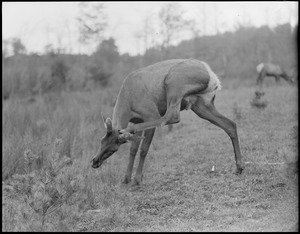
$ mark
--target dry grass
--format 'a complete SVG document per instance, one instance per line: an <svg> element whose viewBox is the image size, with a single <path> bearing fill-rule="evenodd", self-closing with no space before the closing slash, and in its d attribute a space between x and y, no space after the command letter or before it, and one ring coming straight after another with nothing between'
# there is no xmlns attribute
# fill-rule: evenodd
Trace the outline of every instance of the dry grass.
<svg viewBox="0 0 300 234"><path fill-rule="evenodd" d="M100 113L111 116L110 100L104 100L109 95L114 96L110 90L88 93L65 93L36 98L33 102L9 99L3 103L3 128L2 171L3 182L2 231L9 231L237 231L280 231L289 230L298 221L298 178L289 165L294 165L298 155L298 124L297 89L283 85L267 87L265 97L269 105L264 109L251 108L250 101L254 94L254 87L224 88L217 96L215 102L217 109L226 116L237 123L242 152L246 161L255 163L248 164L241 177L234 174L235 166L234 155L230 139L224 131L204 120L199 119L192 111L181 112L181 123L175 125L171 133L167 128L157 129L154 139L145 163L143 185L139 188L121 184L126 168L130 145L124 145L117 153L107 160L101 168L96 170L91 168L89 163L97 149L103 132ZM65 187L68 183L66 179L77 178L73 194L56 210L45 216L44 223L40 223L42 216L33 211L24 200L24 194L16 189L14 175L19 174L27 175L23 153L28 149L40 158L40 164L34 164L29 171L45 169L56 138L62 139L61 145L56 151L60 158L65 155L71 159L73 163L65 166L58 173L56 178L65 178L60 186ZM31 192L36 182L27 183ZM55 180L54 187L59 188L59 182ZM216 171L210 171L213 165Z"/></svg>

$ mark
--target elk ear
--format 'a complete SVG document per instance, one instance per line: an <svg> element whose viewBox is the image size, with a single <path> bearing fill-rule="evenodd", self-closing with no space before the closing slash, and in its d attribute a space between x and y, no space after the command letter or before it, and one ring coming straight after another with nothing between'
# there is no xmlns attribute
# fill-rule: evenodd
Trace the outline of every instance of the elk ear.
<svg viewBox="0 0 300 234"><path fill-rule="evenodd" d="M106 120L105 117L104 117L102 112L101 111L101 115L103 122L104 126L107 130L106 122L105 124Z"/></svg>
<svg viewBox="0 0 300 234"><path fill-rule="evenodd" d="M104 123L105 126L107 130L107 133L112 132L112 123L110 118L106 118L105 122Z"/></svg>
<svg viewBox="0 0 300 234"><path fill-rule="evenodd" d="M105 116L104 118L102 111L101 114L103 121L105 127L107 131L107 133L112 132L112 123L110 118L106 118L105 120Z"/></svg>
<svg viewBox="0 0 300 234"><path fill-rule="evenodd" d="M291 79L291 83L295 83L296 79L296 75L294 75Z"/></svg>

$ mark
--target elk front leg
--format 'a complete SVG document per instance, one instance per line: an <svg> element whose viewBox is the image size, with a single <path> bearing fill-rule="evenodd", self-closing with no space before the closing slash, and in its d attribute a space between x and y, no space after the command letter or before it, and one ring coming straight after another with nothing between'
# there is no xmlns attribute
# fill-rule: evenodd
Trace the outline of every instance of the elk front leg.
<svg viewBox="0 0 300 234"><path fill-rule="evenodd" d="M144 137L145 137L142 143L140 151L140 159L137 170L134 180L134 185L140 185L142 181L143 173L144 172L142 172L145 159L145 158L147 154L153 138L155 132L155 128L151 129L149 129L144 132Z"/></svg>
<svg viewBox="0 0 300 234"><path fill-rule="evenodd" d="M132 171L134 163L135 157L137 153L140 144L140 140L136 141L132 141L130 149L129 161L125 177L123 183L125 184L130 183L132 174ZM142 134L142 132L137 132L136 134L139 136L143 135Z"/></svg>
<svg viewBox="0 0 300 234"><path fill-rule="evenodd" d="M263 86L263 81L266 75L266 71L265 73L264 68L259 75L257 79L257 84L258 88L256 92L256 93L261 94L263 94L262 90Z"/></svg>
<svg viewBox="0 0 300 234"><path fill-rule="evenodd" d="M175 85L173 84L175 83L169 83L167 86L167 110L164 116L163 117L163 122L161 123L161 127L162 126L169 124L174 124L180 122L180 108L183 97L182 91L183 87Z"/></svg>
<svg viewBox="0 0 300 234"><path fill-rule="evenodd" d="M205 119L209 121L215 125L221 128L228 134L231 139L233 145L235 156L236 165L237 169L235 173L240 174L244 168L244 166L242 160L242 156L240 150L239 141L236 126L236 124L222 115L216 110L213 102L214 98L209 103L205 102L204 101L201 97L199 97L196 102L197 103L193 104L191 109L201 118Z"/></svg>

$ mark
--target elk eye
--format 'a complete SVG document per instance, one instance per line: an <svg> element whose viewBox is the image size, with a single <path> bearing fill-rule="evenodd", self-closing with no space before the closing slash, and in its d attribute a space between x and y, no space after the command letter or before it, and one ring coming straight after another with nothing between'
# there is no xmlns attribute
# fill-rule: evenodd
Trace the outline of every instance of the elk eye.
<svg viewBox="0 0 300 234"><path fill-rule="evenodd" d="M127 142L123 139L117 138L115 141L116 144L121 144L125 142L123 141Z"/></svg>
<svg viewBox="0 0 300 234"><path fill-rule="evenodd" d="M127 142L127 140L123 139L117 139L116 143L118 144L122 144Z"/></svg>

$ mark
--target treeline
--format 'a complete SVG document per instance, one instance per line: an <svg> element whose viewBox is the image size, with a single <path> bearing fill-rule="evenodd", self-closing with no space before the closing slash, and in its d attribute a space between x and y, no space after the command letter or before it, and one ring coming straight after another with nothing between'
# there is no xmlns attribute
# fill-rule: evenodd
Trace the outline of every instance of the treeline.
<svg viewBox="0 0 300 234"><path fill-rule="evenodd" d="M197 58L205 61L220 75L227 78L235 78L246 79L252 77L255 73L255 69L258 64L262 62L271 62L280 64L288 67L295 66L297 55L297 30L288 24L278 26L273 29L263 26L259 28L253 27L240 27L234 32L229 32L212 36L197 37L191 40L185 41L171 48L169 58ZM160 59L162 55L159 50L148 50L144 56L144 60L148 64L152 63Z"/></svg>
<svg viewBox="0 0 300 234"><path fill-rule="evenodd" d="M143 55L133 56L126 54L120 55L114 39L110 38L102 41L97 47L95 52L89 56L85 55L64 54L60 51L55 51L50 49L42 55L32 54L26 54L26 49L19 40L14 45L14 55L9 57L2 50L2 98L6 99L13 95L33 95L62 90L91 90L95 88L111 86L119 86L122 80L132 71L136 69L162 60L176 58L195 58L206 61L218 75L226 79L235 78L245 79L252 78L255 74L255 67L262 62L269 62L278 63L284 66L290 67L296 65L297 47L297 30L288 24L278 26L273 29L265 26L259 28L253 27L245 27L241 26L234 32L228 32L211 36L206 36L196 37L190 40L184 41L176 46L170 46L167 54L162 47L150 48Z"/></svg>

